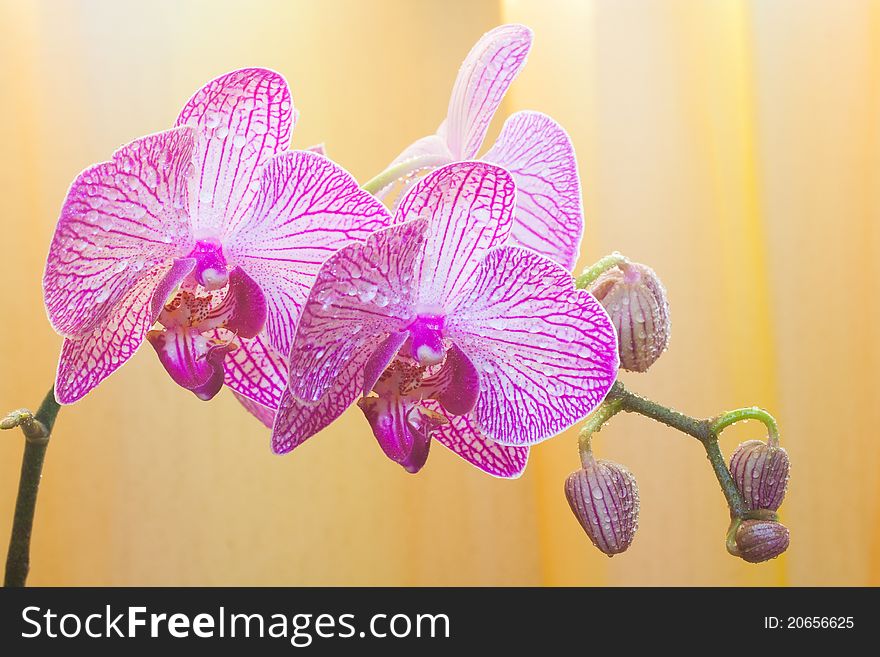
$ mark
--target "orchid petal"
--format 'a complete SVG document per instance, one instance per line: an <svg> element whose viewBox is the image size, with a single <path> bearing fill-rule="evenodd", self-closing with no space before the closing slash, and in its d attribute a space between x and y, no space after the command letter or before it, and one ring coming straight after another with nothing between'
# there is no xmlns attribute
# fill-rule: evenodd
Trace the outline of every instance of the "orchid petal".
<svg viewBox="0 0 880 657"><path fill-rule="evenodd" d="M526 445L542 441L564 430L587 415L602 401L615 380L619 363L615 330L606 312L594 297L584 290L575 290L571 276L562 267L531 251L515 247L502 247L489 253L476 276L476 282L451 313L447 325L448 335L469 357L480 372L480 397L473 414L484 434L503 444Z"/></svg>
<svg viewBox="0 0 880 657"><path fill-rule="evenodd" d="M287 388L283 393L273 428L272 441L272 449L277 455L289 452L326 427L339 417L360 395L363 388L363 371L369 352L361 351L348 363L329 389L318 402L312 403L300 401Z"/></svg>
<svg viewBox="0 0 880 657"><path fill-rule="evenodd" d="M358 405L363 412L382 450L391 460L400 463L407 459L412 451L414 443L414 436L408 425L406 417L408 410L399 397L365 397L357 401Z"/></svg>
<svg viewBox="0 0 880 657"><path fill-rule="evenodd" d="M327 156L326 150L324 142L308 147L304 150L318 154L323 156Z"/></svg>
<svg viewBox="0 0 880 657"><path fill-rule="evenodd" d="M224 362L225 376L225 384L239 396L247 398L255 403L273 410L278 408L282 394L287 385L287 360L269 344L264 332L252 339L242 340L239 348L228 355Z"/></svg>
<svg viewBox="0 0 880 657"><path fill-rule="evenodd" d="M157 320L169 299L196 266L196 260L192 258L181 258L174 261L170 268L156 287L153 293L151 301L151 324Z"/></svg>
<svg viewBox="0 0 880 657"><path fill-rule="evenodd" d="M447 421L443 415L395 395L390 396L366 397L358 400L358 405L366 417L377 440L386 456L403 466L409 473L416 473L425 465L429 452L432 433L438 425Z"/></svg>
<svg viewBox="0 0 880 657"><path fill-rule="evenodd" d="M304 402L316 402L328 391L354 358L363 356L357 378L361 387L364 379L363 368L377 347L392 334L404 331L413 314L411 273L423 247L428 222L417 220L378 231L369 236L365 242L348 245L329 258L321 269L302 312L294 344L290 352L290 390L293 396ZM370 368L378 368L382 364L375 363Z"/></svg>
<svg viewBox="0 0 880 657"><path fill-rule="evenodd" d="M200 332L221 327L233 332L240 338L253 338L263 330L267 315L267 301L261 289L240 267L235 267L230 273L227 289L220 304L210 310L205 317L197 321Z"/></svg>
<svg viewBox="0 0 880 657"><path fill-rule="evenodd" d="M57 332L69 338L94 338L94 331L111 317L117 304L146 278L153 279L153 270L188 252L193 242L187 217L186 188L193 145L193 131L188 128L179 128L138 139L118 150L110 161L90 167L78 176L68 192L50 248L43 284L46 307L50 321Z"/></svg>
<svg viewBox="0 0 880 657"><path fill-rule="evenodd" d="M503 445L489 438L481 432L472 418L468 416L457 416L446 412L442 405L432 401L422 402L433 410L446 416L448 423L437 426L431 436L449 449L484 472L500 478L518 478L526 468L529 454L529 447L523 447Z"/></svg>
<svg viewBox="0 0 880 657"><path fill-rule="evenodd" d="M289 353L297 320L319 269L326 259L344 245L364 239L374 231L390 224L391 218L380 202L359 187L355 179L342 168L320 155L303 151L294 151L273 157L266 164L252 214L236 226L224 244L229 258L242 267L261 287L268 303L267 335L272 345L282 354Z"/></svg>
<svg viewBox="0 0 880 657"><path fill-rule="evenodd" d="M293 124L292 104L287 83L279 74L265 69L249 68L231 72L208 83L189 100L178 117L177 124L194 126L198 133L194 158L196 172L191 189L191 207L193 228L197 235L207 234L221 239L227 231L233 231L247 215L259 187L259 176L262 165L268 158L288 148Z"/></svg>
<svg viewBox="0 0 880 657"><path fill-rule="evenodd" d="M146 337L156 351L160 361L174 381L181 386L190 390L203 400L209 400L218 393L222 386L224 377L223 360L227 353L235 349L235 345L214 341L201 334L198 329L186 327L174 327L149 332Z"/></svg>
<svg viewBox="0 0 880 657"><path fill-rule="evenodd" d="M468 357L457 346L452 345L446 353L446 361L436 374L423 380L420 387L423 396L437 399L448 413L455 415L465 415L471 412L478 401L480 390L479 373Z"/></svg>
<svg viewBox="0 0 880 657"><path fill-rule="evenodd" d="M509 171L516 185L517 197L515 216L509 243L526 247L546 256L571 271L578 257L583 229L583 210L580 185L575 155L570 139L561 126L545 115L535 112L520 112L511 116L506 122L496 143L482 159L502 167Z"/></svg>
<svg viewBox="0 0 880 657"><path fill-rule="evenodd" d="M469 52L458 73L450 100L445 131L449 149L457 160L467 160L475 157L484 139L492 119L508 88L525 63L532 41L532 32L525 26L513 24L498 27L486 33Z"/></svg>
<svg viewBox="0 0 880 657"><path fill-rule="evenodd" d="M371 354L364 367L364 379L362 392L365 397L374 387L388 365L408 338L409 334L405 331L400 331L389 335Z"/></svg>
<svg viewBox="0 0 880 657"><path fill-rule="evenodd" d="M444 308L465 288L483 256L488 250L505 242L511 229L515 192L514 184L507 172L493 165L477 162L459 162L442 167L419 181L402 201L397 213L397 221L406 221L419 217L430 219L425 245L416 270L418 283L417 302L423 305Z"/></svg>
<svg viewBox="0 0 880 657"><path fill-rule="evenodd" d="M166 294L173 281L178 280L188 273L186 267L181 268L168 264L152 270L135 282L134 286L109 312L100 326L84 337L64 339L56 378L55 391L57 401L62 404L71 404L79 400L127 361L142 343L150 327L155 321L153 310L156 300Z"/></svg>
<svg viewBox="0 0 880 657"><path fill-rule="evenodd" d="M247 397L233 390L234 397L241 403L243 407L269 429L272 428L276 414L276 410L258 403Z"/></svg>

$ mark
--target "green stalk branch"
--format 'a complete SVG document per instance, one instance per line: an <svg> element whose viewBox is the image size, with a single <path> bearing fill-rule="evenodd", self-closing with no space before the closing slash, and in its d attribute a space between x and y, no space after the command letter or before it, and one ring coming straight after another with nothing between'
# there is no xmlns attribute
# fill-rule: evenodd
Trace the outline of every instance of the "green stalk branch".
<svg viewBox="0 0 880 657"><path fill-rule="evenodd" d="M615 267L629 262L628 258L617 252L615 252L602 258L592 265L583 270L580 276L575 278L575 287L579 289L586 289L605 272Z"/></svg>
<svg viewBox="0 0 880 657"><path fill-rule="evenodd" d="M54 389L50 389L41 405L34 415L25 409L14 411L5 417L0 424L1 429L9 429L20 426L25 436L25 445L10 541L7 555L4 586L9 587L25 587L30 561L30 542L37 499L43 464L51 433L60 407L55 398Z"/></svg>
<svg viewBox="0 0 880 657"><path fill-rule="evenodd" d="M768 444L772 447L778 447L779 441L779 433L778 426L775 419L770 413L758 407L747 407L726 412L711 421L711 428L714 433L719 434L726 428L738 422L749 419L753 419L758 420L766 426L768 433Z"/></svg>
<svg viewBox="0 0 880 657"><path fill-rule="evenodd" d="M449 161L438 155L426 154L409 159L389 167L362 185L362 189L372 194L376 194L399 179L423 168L441 166Z"/></svg>
<svg viewBox="0 0 880 657"><path fill-rule="evenodd" d="M590 435L615 414L620 411L637 413L655 420L697 439L703 446L723 493L732 512L738 518L746 517L748 510L734 482L718 443L718 426L726 426L717 419L705 420L693 418L673 409L664 406L627 390L619 380L614 385L596 414L590 417L579 437L579 444L583 451L583 445L589 446Z"/></svg>

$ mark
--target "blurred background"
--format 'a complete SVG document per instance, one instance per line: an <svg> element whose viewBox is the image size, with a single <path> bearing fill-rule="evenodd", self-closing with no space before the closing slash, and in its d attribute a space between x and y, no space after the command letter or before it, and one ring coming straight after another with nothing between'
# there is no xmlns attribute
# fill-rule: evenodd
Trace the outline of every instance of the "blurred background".
<svg viewBox="0 0 880 657"><path fill-rule="evenodd" d="M880 4L866 0L715 0L257 1L0 1L0 409L38 405L52 381L61 342L46 321L40 293L44 260L66 188L79 171L135 137L170 127L185 100L206 81L231 69L257 65L284 73L302 116L294 135L295 149L324 141L329 155L363 181L376 174L413 139L431 133L443 117L458 66L481 33L503 22L523 22L536 32L529 64L510 90L486 142L491 145L505 116L519 109L540 109L564 124L575 142L583 180L587 227L579 268L616 249L653 267L669 288L673 326L671 348L648 374L623 376L630 388L701 417L742 405L760 404L777 415L794 468L782 519L793 533L789 553L765 565L747 565L724 552L727 511L702 449L694 440L635 416L619 417L594 441L597 454L626 464L638 478L642 497L641 526L631 550L611 560L593 549L566 506L562 481L579 464L574 430L536 447L526 475L515 482L490 479L436 444L422 474L412 477L383 456L356 408L289 456L272 456L267 431L225 391L208 405L171 383L148 346L82 402L61 412L48 454L35 524L30 584L39 585L880 585L880 405L876 388L880 346ZM0 434L0 540L4 549L11 522L22 447L20 433ZM726 431L722 445L728 455L740 440L762 436L760 424Z"/></svg>

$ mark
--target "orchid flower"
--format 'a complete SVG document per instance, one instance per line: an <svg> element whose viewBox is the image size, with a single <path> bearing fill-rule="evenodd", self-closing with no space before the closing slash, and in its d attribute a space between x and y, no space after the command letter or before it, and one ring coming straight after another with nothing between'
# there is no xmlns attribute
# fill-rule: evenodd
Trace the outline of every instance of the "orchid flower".
<svg viewBox="0 0 880 657"><path fill-rule="evenodd" d="M510 243L527 247L546 256L571 271L577 259L583 228L583 213L579 179L573 145L561 126L549 117L538 112L522 111L514 114L507 119L496 142L481 159L509 170L517 189L517 203L513 225L510 232ZM402 152L393 162L389 170L401 171L409 186L421 173L452 162L476 159L490 124L509 86L525 64L532 40L532 32L526 26L511 24L498 27L485 34L471 50L461 67L454 85L446 117L435 134L418 140ZM386 198L395 187L393 183L376 192L380 198Z"/></svg>
<svg viewBox="0 0 880 657"><path fill-rule="evenodd" d="M418 181L399 205L393 225L339 251L324 263L304 307L289 358L289 378L274 424L273 449L278 453L288 452L335 419L357 400L385 454L412 473L423 467L433 437L482 470L500 477L517 477L526 465L528 446L559 433L590 413L603 399L615 380L618 364L615 330L605 310L587 291L574 289L572 277L562 266L533 251L508 244L515 204L515 187L511 176L503 169L487 163L467 162L446 165Z"/></svg>
<svg viewBox="0 0 880 657"><path fill-rule="evenodd" d="M79 400L130 358L146 337L173 379L203 399L213 398L225 381L244 400L262 400L266 393L252 376L268 352L288 353L296 321L320 264L338 248L388 224L387 211L346 172L318 153L288 150L295 115L286 81L275 72L257 68L234 71L205 85L184 107L173 129L136 140L118 150L110 161L85 169L69 189L50 249L44 279L45 302L52 325L64 338L55 387L58 402L67 404Z"/></svg>

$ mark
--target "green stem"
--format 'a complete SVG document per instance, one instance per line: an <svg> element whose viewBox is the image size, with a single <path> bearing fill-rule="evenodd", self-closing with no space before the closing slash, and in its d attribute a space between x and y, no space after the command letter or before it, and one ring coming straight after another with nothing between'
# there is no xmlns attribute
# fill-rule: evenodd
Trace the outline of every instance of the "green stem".
<svg viewBox="0 0 880 657"><path fill-rule="evenodd" d="M726 428L734 424L743 420L752 419L758 420L764 424L768 431L768 444L773 447L778 447L779 441L779 432L777 423L774 417L768 412L758 407L747 407L726 412L711 421L711 428L714 433L719 434Z"/></svg>
<svg viewBox="0 0 880 657"><path fill-rule="evenodd" d="M362 185L362 189L372 194L377 193L400 178L410 174L422 168L438 166L447 163L446 159L437 155L428 154L412 158L391 166L386 169Z"/></svg>
<svg viewBox="0 0 880 657"><path fill-rule="evenodd" d="M606 399L587 419L579 434L579 452L585 468L592 459L591 442L592 435L600 430L604 424L620 411L623 403L621 399L614 399L610 400Z"/></svg>
<svg viewBox="0 0 880 657"><path fill-rule="evenodd" d="M51 433L60 407L55 398L54 389L50 389L38 410L34 415L24 410L14 412L5 418L2 424L4 429L20 426L25 434L25 445L10 541L7 555L4 586L9 587L24 587L29 570L30 542L37 499L43 464Z"/></svg>
<svg viewBox="0 0 880 657"><path fill-rule="evenodd" d="M748 510L734 482L718 443L718 434L714 428L713 421L694 418L630 392L618 381L614 385L606 398L606 402L619 402L620 410L641 414L687 434L699 440L702 444L730 509L736 517L744 517Z"/></svg>
<svg viewBox="0 0 880 657"><path fill-rule="evenodd" d="M630 262L627 258L618 252L605 256L589 267L584 270L575 280L575 286L579 289L584 289L589 287L602 274L616 266Z"/></svg>

